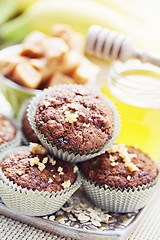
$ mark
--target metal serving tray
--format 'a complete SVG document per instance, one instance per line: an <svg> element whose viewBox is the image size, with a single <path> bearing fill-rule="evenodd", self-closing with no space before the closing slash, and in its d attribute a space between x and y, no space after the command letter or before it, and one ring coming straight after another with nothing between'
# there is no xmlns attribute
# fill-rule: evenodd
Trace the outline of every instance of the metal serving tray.
<svg viewBox="0 0 160 240"><path fill-rule="evenodd" d="M72 207L71 203L66 203L63 208L58 211L58 212L48 216L42 217L32 217L24 215L19 214L10 209L0 200L0 214L38 228L63 236L75 239L81 240L83 239L88 240L92 239L103 240L101 239L110 240L126 240L130 235L136 228L140 222L145 216L151 205L152 201L143 209L139 210L141 211L126 214L108 213L110 216L108 222L104 223L101 222L101 226L96 226L90 221L81 223L71 212L68 213L64 210ZM88 211L89 209L94 211L94 207L87 199L85 195L82 190L79 190L72 196L70 201L78 201L79 206L75 207L75 212L81 211L81 206L83 206L83 212ZM84 206L88 206L86 205L89 204L89 208L85 208ZM75 220L71 222L70 217L74 219ZM106 211L102 211L102 213L106 214Z"/></svg>

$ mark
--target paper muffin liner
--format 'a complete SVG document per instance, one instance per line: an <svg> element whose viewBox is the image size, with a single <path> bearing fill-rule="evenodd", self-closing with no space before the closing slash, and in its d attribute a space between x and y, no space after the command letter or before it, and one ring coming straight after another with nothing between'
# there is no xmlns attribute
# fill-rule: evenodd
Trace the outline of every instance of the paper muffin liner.
<svg viewBox="0 0 160 240"><path fill-rule="evenodd" d="M32 216L42 216L51 214L55 212L61 208L64 204L79 187L80 187L81 183L81 177L78 171L77 175L77 178L74 184L73 184L67 189L66 189L59 191L50 193L46 191L38 191L28 190L27 188L23 188L14 183L5 177L0 167L0 195L4 203L15 212L18 213L27 215ZM27 146L23 147L18 147L9 151L4 152L1 156L0 159L0 163L4 160L6 156L20 150L25 150L29 148Z"/></svg>
<svg viewBox="0 0 160 240"><path fill-rule="evenodd" d="M31 97L30 99L27 99L21 106L20 111L19 109L18 120L18 125L21 132L21 142L25 145L29 145L29 143L25 136L23 132L23 118L25 113L27 109L27 107L30 101L31 101Z"/></svg>
<svg viewBox="0 0 160 240"><path fill-rule="evenodd" d="M11 148L19 146L21 142L21 133L19 129L19 127L16 123L16 120L5 115L6 114L1 114L4 116L12 123L16 130L16 134L13 140L9 141L10 142L5 142L1 144L0 145L0 153L8 149L12 149Z"/></svg>
<svg viewBox="0 0 160 240"><path fill-rule="evenodd" d="M48 149L50 153L59 158L66 161L73 162L81 162L95 157L102 154L109 149L116 140L118 136L120 129L120 117L118 112L116 108L109 98L101 93L98 94L103 101L111 110L113 114L113 120L114 124L112 138L106 142L103 146L96 149L92 149L88 151L82 152L74 152L63 148L59 148L45 137L44 134L41 133L36 124L35 117L38 104L40 100L41 99L47 94L55 90L55 89L59 89L67 87L67 88L74 89L78 87L78 89L86 89L83 85L70 84L68 85L60 85L46 89L42 92L34 97L31 101L28 107L28 117L30 124L37 135L42 144L43 145ZM95 90L87 88L87 89L92 91L95 94Z"/></svg>
<svg viewBox="0 0 160 240"><path fill-rule="evenodd" d="M107 185L101 185L96 183L89 180L82 174L81 174L83 178L82 181L82 185L85 192L89 199L98 207L102 209L106 210L110 212L116 212L121 213L134 212L142 208L146 205L148 201L151 197L156 191L159 185L159 174L156 179L149 183L141 186L130 188L126 188L120 189L122 188L111 187Z"/></svg>

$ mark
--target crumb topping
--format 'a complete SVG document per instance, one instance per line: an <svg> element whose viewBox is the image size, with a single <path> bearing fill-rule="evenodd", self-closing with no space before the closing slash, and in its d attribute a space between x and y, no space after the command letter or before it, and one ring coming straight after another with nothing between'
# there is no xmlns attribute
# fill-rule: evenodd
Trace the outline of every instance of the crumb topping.
<svg viewBox="0 0 160 240"><path fill-rule="evenodd" d="M62 167L58 167L58 170L56 171L61 172L63 171L63 168Z"/></svg>
<svg viewBox="0 0 160 240"><path fill-rule="evenodd" d="M45 164L44 164L40 162L38 164L38 168L41 172L42 171L45 169Z"/></svg>
<svg viewBox="0 0 160 240"><path fill-rule="evenodd" d="M53 167L56 163L56 159L55 161L50 155L47 155L48 159L49 159L49 163L53 164L52 165Z"/></svg>
<svg viewBox="0 0 160 240"><path fill-rule="evenodd" d="M45 107L48 108L50 106L50 102L45 101L43 102Z"/></svg>
<svg viewBox="0 0 160 240"><path fill-rule="evenodd" d="M70 113L70 111L66 111L65 113L66 117L66 120L70 123L76 122L77 120L78 115L77 112L73 113Z"/></svg>
<svg viewBox="0 0 160 240"><path fill-rule="evenodd" d="M62 182L62 186L66 189L68 189L69 188L71 184L70 180L65 181L63 184Z"/></svg>
<svg viewBox="0 0 160 240"><path fill-rule="evenodd" d="M53 182L52 178L49 178L48 183L52 183Z"/></svg>
<svg viewBox="0 0 160 240"><path fill-rule="evenodd" d="M48 157L44 157L42 161L43 164L46 164L48 161Z"/></svg>
<svg viewBox="0 0 160 240"><path fill-rule="evenodd" d="M79 110L78 105L74 103L68 103L67 106L72 109L77 110Z"/></svg>
<svg viewBox="0 0 160 240"><path fill-rule="evenodd" d="M112 162L110 165L113 167L118 165L118 162Z"/></svg>
<svg viewBox="0 0 160 240"><path fill-rule="evenodd" d="M37 157L33 157L35 158L30 158L29 161L31 166L38 165L39 163L39 158Z"/></svg>
<svg viewBox="0 0 160 240"><path fill-rule="evenodd" d="M41 145L36 143L30 143L30 151L34 154L42 154L42 155L46 153L46 149Z"/></svg>
<svg viewBox="0 0 160 240"><path fill-rule="evenodd" d="M78 170L78 167L76 166L74 166L73 171L75 174Z"/></svg>
<svg viewBox="0 0 160 240"><path fill-rule="evenodd" d="M127 177L128 182L129 181L131 180L131 176L129 174Z"/></svg>

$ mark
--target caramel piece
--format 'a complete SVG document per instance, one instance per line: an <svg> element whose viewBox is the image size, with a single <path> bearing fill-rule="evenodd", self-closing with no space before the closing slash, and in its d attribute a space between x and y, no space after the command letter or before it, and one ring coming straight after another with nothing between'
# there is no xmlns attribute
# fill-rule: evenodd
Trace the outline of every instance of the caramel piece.
<svg viewBox="0 0 160 240"><path fill-rule="evenodd" d="M28 60L24 57L20 56L16 54L12 54L14 55L9 55L0 60L0 73L5 76L6 76L12 73L17 65L17 64L22 63L27 61Z"/></svg>
<svg viewBox="0 0 160 240"><path fill-rule="evenodd" d="M82 60L83 57L77 52L72 50L68 52L64 57L63 62L59 67L59 71L65 74L69 74L71 73L81 64Z"/></svg>
<svg viewBox="0 0 160 240"><path fill-rule="evenodd" d="M70 39L69 45L71 49L76 51L83 55L84 53L84 40L83 36L79 33L75 33L74 31L74 34L72 36L71 41Z"/></svg>
<svg viewBox="0 0 160 240"><path fill-rule="evenodd" d="M59 68L63 62L63 59L65 55L68 50L68 46L67 45L64 41L65 40L55 37L50 38L46 39L43 43L45 51L45 55L47 63L45 67L43 68L41 72L42 76L42 82L44 82L50 78Z"/></svg>
<svg viewBox="0 0 160 240"><path fill-rule="evenodd" d="M51 61L49 60L54 60L58 58L58 59L62 57L68 50L68 47L64 40L60 38L56 37L50 37L52 38L47 38L44 42L43 40L43 44L45 51L45 55L47 59L47 60Z"/></svg>
<svg viewBox="0 0 160 240"><path fill-rule="evenodd" d="M35 59L30 59L29 61L30 63L36 70L41 71L46 67L47 63L47 62L45 58L38 58L40 59L33 58Z"/></svg>
<svg viewBox="0 0 160 240"><path fill-rule="evenodd" d="M99 72L99 68L86 59L84 59L77 69L74 71L72 76L77 84L84 84L90 79L96 78L95 77L98 73Z"/></svg>
<svg viewBox="0 0 160 240"><path fill-rule="evenodd" d="M66 43L67 43L67 45L70 40L73 33L73 31L72 27L66 24L56 24L52 27L51 32L52 36L57 37L63 38Z"/></svg>
<svg viewBox="0 0 160 240"><path fill-rule="evenodd" d="M53 76L50 80L48 84L48 88L49 87L61 84L74 84L75 82L73 79L68 76L65 75L58 72L59 73L57 73L54 75Z"/></svg>
<svg viewBox="0 0 160 240"><path fill-rule="evenodd" d="M53 36L59 37L63 38L65 42L66 42L70 49L76 50L78 52L82 54L83 54L84 48L84 40L81 34L74 32L73 28L66 24L55 24L52 28L51 32Z"/></svg>
<svg viewBox="0 0 160 240"><path fill-rule="evenodd" d="M28 63L22 63L18 65L17 65L15 70L14 73L14 80L21 85L29 88L36 89L39 85L41 81L41 76L40 72L39 72L33 67Z"/></svg>
<svg viewBox="0 0 160 240"><path fill-rule="evenodd" d="M30 33L26 38L23 43L23 48L20 54L22 56L24 56L34 58L38 58L43 56L44 54L43 41L48 37L45 34L38 31L33 31L35 32Z"/></svg>
<svg viewBox="0 0 160 240"><path fill-rule="evenodd" d="M58 58L52 61L47 62L46 66L42 69L41 73L42 75L42 83L45 83L52 75L56 73L57 70L58 72L59 67L63 61L62 57L61 57L59 58Z"/></svg>
<svg viewBox="0 0 160 240"><path fill-rule="evenodd" d="M41 82L42 84L45 83L52 74L54 69L55 69L57 68L52 65L56 65L57 67L57 64L53 63L55 64L50 64L50 66L45 58L38 58L40 59L33 58L35 59L30 59L30 61L29 61L34 68L39 71L40 71L42 77Z"/></svg>

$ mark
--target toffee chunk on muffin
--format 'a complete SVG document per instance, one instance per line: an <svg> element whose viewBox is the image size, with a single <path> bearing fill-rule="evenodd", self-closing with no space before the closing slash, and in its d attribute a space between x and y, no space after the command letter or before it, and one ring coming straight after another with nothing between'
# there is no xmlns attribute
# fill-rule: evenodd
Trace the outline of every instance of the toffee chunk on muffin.
<svg viewBox="0 0 160 240"><path fill-rule="evenodd" d="M114 125L113 118L113 114L111 110L103 101L98 95L88 90L76 87L72 88L67 87L63 88L58 88L51 92L49 92L39 101L37 110L35 118L36 124L40 132L51 142L58 148L69 150L75 152L84 152L92 150L96 150L102 148L107 141L112 138Z"/></svg>
<svg viewBox="0 0 160 240"><path fill-rule="evenodd" d="M6 117L0 114L0 145L6 142L10 142L11 141L15 138L16 134L16 129L9 119Z"/></svg>
<svg viewBox="0 0 160 240"><path fill-rule="evenodd" d="M83 187L87 195L94 204L99 207L108 211L115 212L122 212L120 213L137 211L138 210L145 206L147 202L156 190L158 181L159 171L157 166L151 158L140 150L134 147L126 147L125 144L115 144L106 152L100 156L94 158L89 160L84 163L79 164L80 169L83 176Z"/></svg>
<svg viewBox="0 0 160 240"><path fill-rule="evenodd" d="M80 164L80 168L84 175L90 180L97 183L104 185L109 185L110 187L123 188L142 186L143 185L152 182L158 175L158 168L156 164L149 156L138 149L133 147L127 147L123 144L115 144L106 152L100 156L94 158L89 161Z"/></svg>
<svg viewBox="0 0 160 240"><path fill-rule="evenodd" d="M63 189L69 188L72 184L73 185L76 179L76 167L72 166L70 163L59 160L53 159L47 152L44 147L40 145L35 143L31 143L31 150L19 151L15 153L8 155L0 165L2 171L6 178L19 186L23 188L27 188L28 190L32 189L34 192L35 190L42 191L47 191L50 193L60 191Z"/></svg>
<svg viewBox="0 0 160 240"><path fill-rule="evenodd" d="M24 135L24 136L28 142L40 143L40 142L36 134L33 130L29 122L27 114L27 112L26 110L22 120L22 131Z"/></svg>
<svg viewBox="0 0 160 240"><path fill-rule="evenodd" d="M72 166L70 163L59 160L52 157L43 146L36 143L31 143L30 149L29 146L23 146L16 148L11 149L3 153L0 157L0 195L2 199L6 206L10 208L17 213L24 214L31 216L42 216L51 214L59 210L72 195L81 185L81 178L79 172L77 172L78 168L76 166Z"/></svg>

